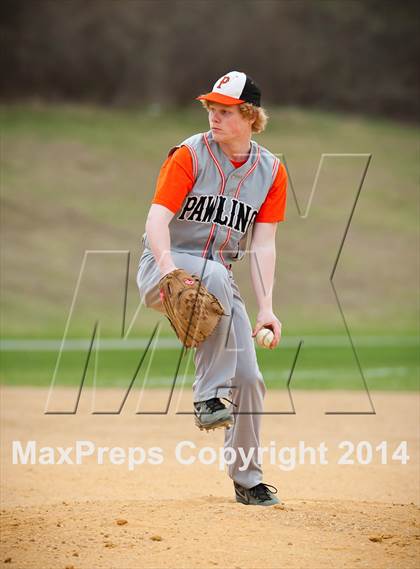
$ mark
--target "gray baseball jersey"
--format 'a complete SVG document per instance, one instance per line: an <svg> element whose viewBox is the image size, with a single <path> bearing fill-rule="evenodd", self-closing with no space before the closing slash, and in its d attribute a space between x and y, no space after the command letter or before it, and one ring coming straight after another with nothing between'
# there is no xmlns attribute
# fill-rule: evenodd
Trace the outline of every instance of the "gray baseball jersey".
<svg viewBox="0 0 420 569"><path fill-rule="evenodd" d="M186 197L180 209L174 216L169 225L172 251L185 252L215 260L227 266L243 257L247 236L261 206L264 202L276 176L280 162L273 154L252 140L251 149L247 161L236 169L214 140L211 132L195 134L170 150L169 156L180 146L187 146L192 156L194 183L193 187ZM149 249L146 234L143 238L144 246Z"/></svg>

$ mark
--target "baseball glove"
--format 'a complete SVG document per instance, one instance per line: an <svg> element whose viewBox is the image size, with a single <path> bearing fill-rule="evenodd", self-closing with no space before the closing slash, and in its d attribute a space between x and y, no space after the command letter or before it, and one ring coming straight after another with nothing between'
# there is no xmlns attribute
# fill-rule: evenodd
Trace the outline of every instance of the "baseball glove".
<svg viewBox="0 0 420 569"><path fill-rule="evenodd" d="M183 345L187 348L196 347L212 334L224 312L224 308L216 297L211 294L196 275L191 275L182 269L177 269L165 275L159 282L160 297L169 321Z"/></svg>

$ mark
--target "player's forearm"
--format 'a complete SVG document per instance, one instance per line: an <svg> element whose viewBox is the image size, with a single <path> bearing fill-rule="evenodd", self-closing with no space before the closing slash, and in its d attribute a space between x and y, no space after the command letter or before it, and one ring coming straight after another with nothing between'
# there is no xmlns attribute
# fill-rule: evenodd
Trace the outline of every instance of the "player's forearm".
<svg viewBox="0 0 420 569"><path fill-rule="evenodd" d="M175 269L176 267L171 255L171 244L169 227L170 215L165 215L166 212L150 210L146 223L146 232L150 248L154 256L162 276Z"/></svg>
<svg viewBox="0 0 420 569"><path fill-rule="evenodd" d="M272 311L272 299L274 282L276 258L276 250L274 242L263 246L254 246L251 251L250 264L252 285L256 296L259 311L266 310Z"/></svg>

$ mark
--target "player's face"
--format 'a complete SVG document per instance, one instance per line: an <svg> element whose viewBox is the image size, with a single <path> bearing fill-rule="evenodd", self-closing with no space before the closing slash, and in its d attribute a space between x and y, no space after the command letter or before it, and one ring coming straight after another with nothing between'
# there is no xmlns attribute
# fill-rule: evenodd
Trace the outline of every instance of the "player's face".
<svg viewBox="0 0 420 569"><path fill-rule="evenodd" d="M211 103L209 106L209 124L215 141L221 143L227 143L250 137L252 130L252 122L242 116L237 105L228 106L217 103Z"/></svg>

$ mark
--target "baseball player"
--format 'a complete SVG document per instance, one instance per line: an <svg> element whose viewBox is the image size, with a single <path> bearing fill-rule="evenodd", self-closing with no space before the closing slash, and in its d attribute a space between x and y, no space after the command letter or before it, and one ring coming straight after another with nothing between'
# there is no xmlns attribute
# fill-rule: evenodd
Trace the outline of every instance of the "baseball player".
<svg viewBox="0 0 420 569"><path fill-rule="evenodd" d="M280 341L281 323L273 312L272 301L276 257L275 238L277 223L284 220L286 199L287 177L285 168L273 154L252 140L252 134L263 132L268 118L261 104L261 92L255 82L243 72L232 71L217 80L211 92L197 97L208 112L210 131L191 136L171 149L160 171L154 196L147 219L137 279L140 294L146 306L164 313L160 293L159 280L179 268L202 278L203 285L222 303L224 313L212 334L195 349L194 415L197 426L202 429L225 428L225 446L252 454L251 462L245 471L238 451L236 460L227 469L233 481L237 501L246 504L268 506L278 503L275 488L262 482L262 471L257 455L260 439L260 425L266 388L258 365L253 337L265 326L275 334L269 348L274 349ZM258 315L253 329L232 272L232 265L243 257L249 240L251 278L258 305Z"/></svg>

